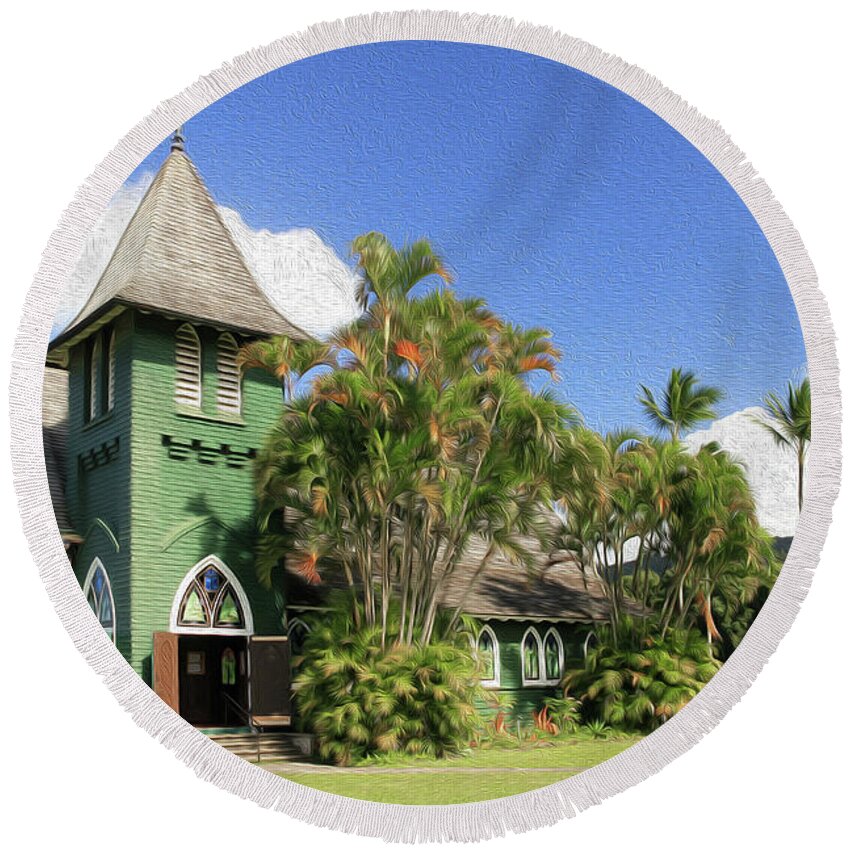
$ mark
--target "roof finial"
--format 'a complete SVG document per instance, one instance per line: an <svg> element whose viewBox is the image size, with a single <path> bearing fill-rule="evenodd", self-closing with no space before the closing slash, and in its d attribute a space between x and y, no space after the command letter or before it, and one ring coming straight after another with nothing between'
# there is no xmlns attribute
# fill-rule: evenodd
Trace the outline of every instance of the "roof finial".
<svg viewBox="0 0 850 850"><path fill-rule="evenodd" d="M185 151L185 138L183 125L181 124L175 131L172 137L170 151Z"/></svg>

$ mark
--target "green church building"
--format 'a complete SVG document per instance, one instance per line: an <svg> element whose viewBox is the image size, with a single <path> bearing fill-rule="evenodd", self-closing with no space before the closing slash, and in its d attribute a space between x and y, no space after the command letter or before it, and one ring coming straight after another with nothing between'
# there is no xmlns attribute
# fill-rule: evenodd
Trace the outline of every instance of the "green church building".
<svg viewBox="0 0 850 850"><path fill-rule="evenodd" d="M241 375L235 356L244 342L277 334L306 336L274 307L248 269L177 133L167 157L122 236L96 287L78 315L49 345L44 388L45 460L58 526L84 595L112 640L134 670L188 721L200 727L288 728L291 723L289 644L301 641L312 617L323 608L323 587L311 587L285 568L274 592L258 584L254 567L255 542L253 460L281 410L281 388L274 379L257 369ZM495 557L464 604L466 612L482 622L478 648L485 661L485 686L504 693L522 717L554 692L566 664L579 660L589 624L607 618L603 592L566 559L547 563L536 579ZM444 591L444 605L458 605L470 574L459 568Z"/></svg>

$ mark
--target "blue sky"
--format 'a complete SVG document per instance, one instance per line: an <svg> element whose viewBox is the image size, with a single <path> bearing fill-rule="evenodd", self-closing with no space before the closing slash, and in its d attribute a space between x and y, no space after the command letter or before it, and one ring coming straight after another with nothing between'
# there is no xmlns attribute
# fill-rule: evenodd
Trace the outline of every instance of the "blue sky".
<svg viewBox="0 0 850 850"><path fill-rule="evenodd" d="M437 42L395 42L344 49L297 62L250 83L206 109L186 124L187 148L218 204L237 210L249 226L277 231L308 226L347 260L352 237L369 230L381 230L397 243L427 236L454 270L458 294L484 296L496 311L522 324L548 326L564 355L557 391L579 408L593 428L643 424L635 395L639 382L659 388L673 366L689 368L726 391L720 415L756 404L767 390L778 388L804 368L805 354L796 312L783 274L761 230L730 186L692 145L649 110L601 81L549 60L499 48ZM157 169L168 151L166 141L142 163L130 180Z"/></svg>

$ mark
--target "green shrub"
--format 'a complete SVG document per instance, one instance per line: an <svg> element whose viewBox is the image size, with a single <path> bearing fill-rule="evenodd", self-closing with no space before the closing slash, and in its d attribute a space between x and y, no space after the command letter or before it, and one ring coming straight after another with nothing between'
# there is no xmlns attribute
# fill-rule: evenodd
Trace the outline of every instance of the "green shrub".
<svg viewBox="0 0 850 850"><path fill-rule="evenodd" d="M381 646L380 627L354 629L347 615L338 614L317 622L306 639L294 683L297 706L304 724L316 734L320 758L343 766L374 756L396 752L442 757L465 749L480 730L480 719L473 703L480 694L468 639L464 636L452 641L436 641L427 646Z"/></svg>
<svg viewBox="0 0 850 850"><path fill-rule="evenodd" d="M600 719L596 719L588 721L584 728L593 740L603 740L607 738L611 732L611 728Z"/></svg>
<svg viewBox="0 0 850 850"><path fill-rule="evenodd" d="M620 730L648 732L656 728L672 716L696 695L721 666L704 636L694 630L671 630L663 640L656 636L638 636L626 620L615 644L611 629L607 627L598 629L598 643L589 650L583 667L569 671L564 678L565 691L581 700L583 716L588 725L596 721Z"/></svg>
<svg viewBox="0 0 850 850"><path fill-rule="evenodd" d="M573 697L565 696L563 697L552 697L544 700L544 710L549 720L558 728L556 734L572 733L580 723L581 715L581 702Z"/></svg>

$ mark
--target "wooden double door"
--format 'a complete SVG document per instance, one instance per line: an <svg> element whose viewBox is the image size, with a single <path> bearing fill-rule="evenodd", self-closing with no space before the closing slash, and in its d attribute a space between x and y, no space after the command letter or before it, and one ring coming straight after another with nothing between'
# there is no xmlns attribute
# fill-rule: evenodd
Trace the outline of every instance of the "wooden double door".
<svg viewBox="0 0 850 850"><path fill-rule="evenodd" d="M188 722L200 727L245 726L257 715L265 718L276 717L283 723L289 721L291 694L288 640L284 637L256 637L156 632L154 636L153 671L155 692Z"/></svg>

